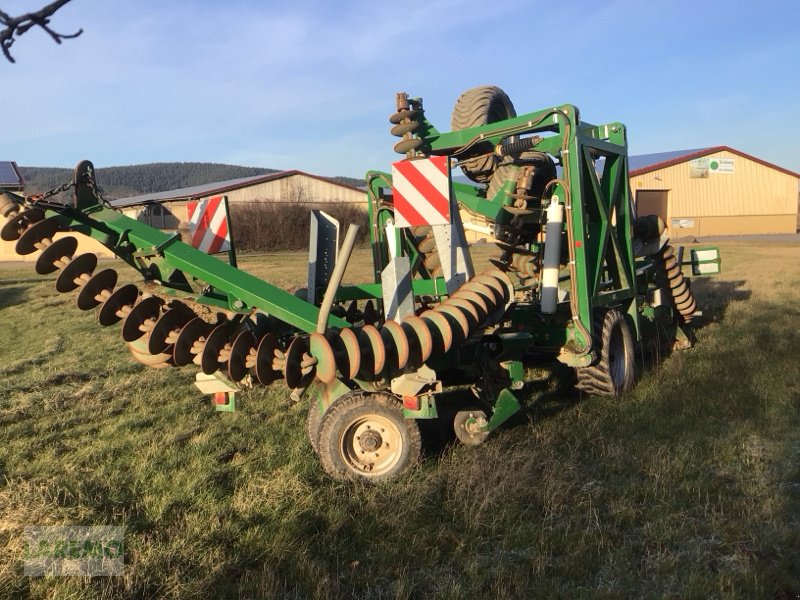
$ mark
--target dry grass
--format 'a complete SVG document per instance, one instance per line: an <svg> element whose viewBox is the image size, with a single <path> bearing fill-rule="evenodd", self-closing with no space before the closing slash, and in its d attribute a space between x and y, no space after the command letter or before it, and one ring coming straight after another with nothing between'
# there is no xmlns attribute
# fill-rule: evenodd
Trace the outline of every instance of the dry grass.
<svg viewBox="0 0 800 600"><path fill-rule="evenodd" d="M696 348L667 358L660 368L644 373L635 391L616 401L578 397L563 390L563 372L534 371L527 416L476 448L444 447L407 478L378 488L332 482L320 470L303 435L304 406L292 404L280 387L256 389L243 398L241 412L219 415L193 388L189 369L150 371L128 360L115 328L101 329L66 296L55 295L52 277L37 278L30 265L0 267L0 374L4 393L0 399L0 598L475 598L587 597L598 598L789 598L800 593L800 373L796 354L800 341L800 243L724 242L724 275L694 285L707 314ZM126 576L118 578L23 578L20 534L24 525L108 524L126 527ZM303 255L271 255L244 260L246 268L288 288L301 286L305 271ZM359 249L348 276L351 281L368 279L368 253Z"/></svg>

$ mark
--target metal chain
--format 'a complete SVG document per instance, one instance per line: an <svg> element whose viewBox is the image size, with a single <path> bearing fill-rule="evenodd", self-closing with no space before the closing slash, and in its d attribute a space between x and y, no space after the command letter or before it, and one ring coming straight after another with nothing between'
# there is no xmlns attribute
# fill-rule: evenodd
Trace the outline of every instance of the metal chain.
<svg viewBox="0 0 800 600"><path fill-rule="evenodd" d="M94 195L100 202L104 206L108 208L112 208L110 204L104 197L100 189L97 185L93 169L89 169L86 173L85 180L86 178L85 184L90 188Z"/></svg>
<svg viewBox="0 0 800 600"><path fill-rule="evenodd" d="M34 196L30 197L34 203L44 202L49 198L56 195L60 194L69 190L75 186L75 181L70 181L65 183L58 187L52 189L39 196Z"/></svg>

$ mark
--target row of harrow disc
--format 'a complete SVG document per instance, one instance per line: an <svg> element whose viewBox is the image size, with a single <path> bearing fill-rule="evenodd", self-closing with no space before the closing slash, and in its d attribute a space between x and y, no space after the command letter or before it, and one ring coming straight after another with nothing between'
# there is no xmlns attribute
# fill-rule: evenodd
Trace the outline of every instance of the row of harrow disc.
<svg viewBox="0 0 800 600"><path fill-rule="evenodd" d="M77 291L77 306L84 311L99 307L98 322L104 327L122 321L122 336L134 358L141 363L157 368L195 364L208 375L221 371L233 382L239 382L251 375L252 381L266 385L282 377L290 389L305 389L315 378L326 385L336 378L376 381L419 367L433 355L439 355L460 344L479 329L500 321L514 294L513 283L501 269L490 269L472 279L446 300L420 314L404 318L402 323L387 321L378 327L371 323L307 335L279 336L274 327L263 327L258 322L240 315L210 323L182 302L143 293L133 283L117 286L118 273L110 268L97 270L97 256L91 253L76 255L78 240L71 236L54 239L61 227L55 218L46 218L45 212L36 206L23 209L18 203L11 202L0 206L0 215L8 219L0 234L3 240L16 242L15 251L22 256L40 251L35 264L36 273L46 275L60 270L55 287L61 293Z"/></svg>

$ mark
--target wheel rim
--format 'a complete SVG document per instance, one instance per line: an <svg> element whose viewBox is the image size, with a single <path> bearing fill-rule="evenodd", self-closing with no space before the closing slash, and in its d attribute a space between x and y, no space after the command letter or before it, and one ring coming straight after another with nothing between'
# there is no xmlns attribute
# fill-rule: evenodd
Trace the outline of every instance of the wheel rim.
<svg viewBox="0 0 800 600"><path fill-rule="evenodd" d="M615 389L620 389L624 383L626 367L625 360L625 352L623 336L619 327L614 327L610 337L608 346L609 366L609 372Z"/></svg>
<svg viewBox="0 0 800 600"><path fill-rule="evenodd" d="M398 426L389 419L379 415L370 415L355 420L345 429L341 438L340 447L341 455L348 467L364 476L378 476L392 470L401 458L403 446L402 434Z"/></svg>

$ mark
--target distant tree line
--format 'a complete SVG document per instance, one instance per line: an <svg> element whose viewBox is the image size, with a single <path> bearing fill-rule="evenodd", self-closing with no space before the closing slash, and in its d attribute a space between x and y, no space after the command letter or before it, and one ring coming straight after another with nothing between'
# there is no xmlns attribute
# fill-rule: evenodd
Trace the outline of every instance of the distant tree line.
<svg viewBox="0 0 800 600"><path fill-rule="evenodd" d="M280 172L275 169L248 167L211 163L181 162L172 162L102 168L97 168L97 180L106 199L113 199L200 185L240 178ZM72 178L73 170L64 168L38 167L19 167L25 182L25 194L41 193L59 186ZM326 178L336 183L357 187L364 185L363 180L347 177Z"/></svg>

